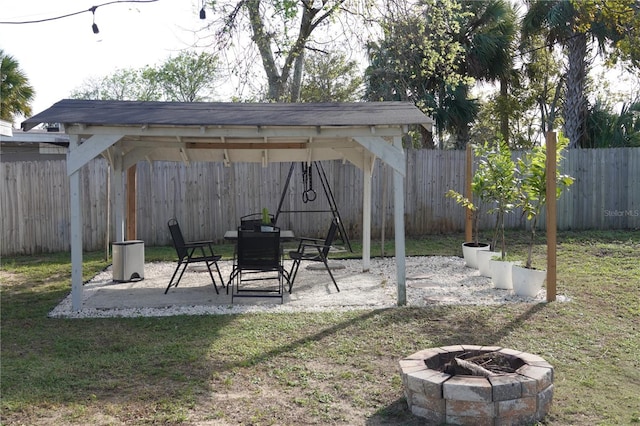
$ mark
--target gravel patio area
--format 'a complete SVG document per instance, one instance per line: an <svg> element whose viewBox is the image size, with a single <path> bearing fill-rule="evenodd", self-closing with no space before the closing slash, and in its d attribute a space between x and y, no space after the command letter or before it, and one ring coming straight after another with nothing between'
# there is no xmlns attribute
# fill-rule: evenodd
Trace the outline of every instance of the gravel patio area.
<svg viewBox="0 0 640 426"><path fill-rule="evenodd" d="M164 291L176 264L171 262L145 263L145 279L138 282L114 283L111 267L98 274L84 285L82 310L78 312L71 311L71 293L49 313L49 317L81 318L232 314L254 312L277 312L372 309L397 307L396 267L394 258L372 258L369 272L362 272L362 260L331 260L332 270L341 291L337 292L329 276L321 264L303 262L291 294L286 293L282 305L279 298L236 298L232 305L230 296L219 286L220 294L216 294L207 272L200 267L189 267L177 288L172 288L165 296ZM407 306L424 307L438 305L497 305L507 303L535 303L544 302L546 298L545 289L541 290L535 298L516 297L512 291L493 288L490 278L482 277L476 269L466 268L463 258L455 257L428 256L424 257L406 257ZM220 261L219 265L224 279L228 278L232 268L232 261ZM290 261L285 261L285 267L290 268Z"/></svg>

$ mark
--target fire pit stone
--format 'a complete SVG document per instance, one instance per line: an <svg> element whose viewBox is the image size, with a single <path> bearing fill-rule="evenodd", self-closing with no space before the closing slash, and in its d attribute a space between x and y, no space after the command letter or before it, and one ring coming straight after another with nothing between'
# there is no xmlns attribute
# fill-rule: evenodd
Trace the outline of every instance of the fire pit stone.
<svg viewBox="0 0 640 426"><path fill-rule="evenodd" d="M497 346L455 345L421 350L399 361L400 369L408 406L414 415L425 418L428 422L433 424L478 425L528 424L544 419L550 408L553 395L553 367L540 356ZM462 374L449 374L444 372L445 366L455 358L461 359L487 355L492 355L508 361L511 372L490 374L486 377Z"/></svg>

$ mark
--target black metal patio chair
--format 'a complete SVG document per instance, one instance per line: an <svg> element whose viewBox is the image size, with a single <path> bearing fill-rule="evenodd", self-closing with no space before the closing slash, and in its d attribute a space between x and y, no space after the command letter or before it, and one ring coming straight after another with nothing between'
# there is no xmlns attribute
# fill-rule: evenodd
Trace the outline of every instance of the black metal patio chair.
<svg viewBox="0 0 640 426"><path fill-rule="evenodd" d="M205 264L217 294L219 293L211 268L214 264L222 286L225 286L220 270L217 263L222 257L214 253L213 246L213 241L198 241L186 242L184 238L178 222L174 217L167 222L178 258L177 265L175 270L165 291L165 295L172 286L177 287L188 265L198 263ZM182 269L176 281L173 281L182 266Z"/></svg>
<svg viewBox="0 0 640 426"><path fill-rule="evenodd" d="M263 225L263 213L252 213L254 214L245 215L240 218L240 228L247 230L254 230L259 229L261 225ZM269 214L270 225L275 225L275 218L273 214Z"/></svg>
<svg viewBox="0 0 640 426"><path fill-rule="evenodd" d="M274 226L273 231L260 232L256 230L242 229L241 226L238 230L238 237L233 269L227 287L227 294L231 287L232 303L235 297L278 297L283 303L284 287L284 282L288 280L288 274L283 265L283 256L280 244L280 229Z"/></svg>
<svg viewBox="0 0 640 426"><path fill-rule="evenodd" d="M340 290L328 264L328 257L329 251L337 234L339 224L337 218L333 218L332 222L325 240L305 237L300 238L298 250L289 252L289 257L294 261L289 275L289 294L291 292L301 261L322 262L330 276L336 289L339 293Z"/></svg>

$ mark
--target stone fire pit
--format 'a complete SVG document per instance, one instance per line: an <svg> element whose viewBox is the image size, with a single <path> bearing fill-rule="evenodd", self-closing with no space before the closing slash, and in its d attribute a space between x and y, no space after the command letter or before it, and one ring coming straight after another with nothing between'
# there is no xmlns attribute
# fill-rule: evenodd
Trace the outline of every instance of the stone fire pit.
<svg viewBox="0 0 640 426"><path fill-rule="evenodd" d="M550 409L553 393L553 367L539 356L532 354L495 346L457 345L422 350L401 360L400 366L405 395L410 409L414 415L422 417L435 424L445 423L459 425L513 425L534 423L543 419ZM456 357L465 358L488 354L496 351L501 359L507 360L513 372L497 374L487 377L467 375L455 375L444 373L444 366Z"/></svg>

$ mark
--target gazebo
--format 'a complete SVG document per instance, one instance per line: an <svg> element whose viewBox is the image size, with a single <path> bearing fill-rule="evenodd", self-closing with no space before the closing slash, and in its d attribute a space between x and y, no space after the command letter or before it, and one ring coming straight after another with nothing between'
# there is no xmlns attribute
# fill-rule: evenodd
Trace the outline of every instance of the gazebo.
<svg viewBox="0 0 640 426"><path fill-rule="evenodd" d="M82 217L83 207L80 202L80 169L100 154L106 158L111 169L115 196L114 205L116 241L124 241L126 220L124 173L141 161L202 161L221 162L227 165L236 162L256 162L265 165L270 162L308 162L328 160L347 160L363 171L363 269L368 271L370 263L371 211L371 178L375 160L379 159L392 168L394 189L394 219L398 298L398 305L406 305L404 215L404 178L406 174L406 163L402 140L411 125L422 125L430 131L433 121L410 102L322 103L199 103L75 100L67 99L24 121L21 128L27 131L42 123L60 123L70 138L67 156L67 173L70 178L72 289L72 306L75 311L82 310Z"/></svg>

